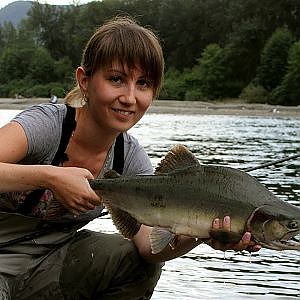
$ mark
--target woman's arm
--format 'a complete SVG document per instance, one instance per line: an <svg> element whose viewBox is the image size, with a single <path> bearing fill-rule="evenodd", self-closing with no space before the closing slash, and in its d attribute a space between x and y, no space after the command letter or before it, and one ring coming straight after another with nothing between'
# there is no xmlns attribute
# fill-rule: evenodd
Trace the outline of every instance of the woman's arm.
<svg viewBox="0 0 300 300"><path fill-rule="evenodd" d="M17 165L16 163L26 157L28 145L25 133L21 125L15 122L10 122L0 129L0 179L1 177L0 186L0 192L17 191L24 191L42 187L44 178L46 174L41 174L47 169L40 166L35 166Z"/></svg>
<svg viewBox="0 0 300 300"><path fill-rule="evenodd" d="M154 263L158 262L162 262L173 259L182 255L188 252L203 242L199 239L197 240L194 238L188 237L182 235L178 236L178 239L174 248L168 246L162 251L160 253L154 254L151 253L151 249L149 235L153 227L142 225L138 233L134 236L133 240L135 244L138 249L139 253L143 258L149 262L153 262Z"/></svg>
<svg viewBox="0 0 300 300"><path fill-rule="evenodd" d="M50 189L54 194L55 198L60 201L62 205L68 209L71 213L76 214L89 210L94 209L95 205L99 205L100 199L90 187L87 179L93 179L92 174L87 170L83 168L69 167L59 167L48 165L22 165L17 163L26 157L28 145L27 138L21 125L16 122L11 122L0 129L0 192L19 191L23 191L44 188Z"/></svg>
<svg viewBox="0 0 300 300"><path fill-rule="evenodd" d="M157 254L152 254L151 249L149 235L152 229L153 228L143 225L142 225L140 230L135 236L133 240L138 249L141 256L146 260L153 263L157 262L161 262L169 260L176 258L185 254L203 242L201 239L197 239L186 236L180 235L177 240L174 248L167 246L164 250ZM261 247L253 242L251 240L251 233L246 232L239 243L233 244L234 243L227 244L223 244L215 240L211 239L205 241L206 243L215 249L224 251L227 250L233 250L238 251L247 250L251 252L258 251ZM219 219L214 220L212 224L212 229L217 229L230 230L230 217L226 216L223 221L223 225Z"/></svg>

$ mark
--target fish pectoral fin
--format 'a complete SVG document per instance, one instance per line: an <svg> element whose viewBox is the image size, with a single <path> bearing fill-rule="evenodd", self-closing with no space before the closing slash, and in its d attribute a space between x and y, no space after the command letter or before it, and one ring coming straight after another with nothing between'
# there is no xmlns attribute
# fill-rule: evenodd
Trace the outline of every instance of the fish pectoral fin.
<svg viewBox="0 0 300 300"><path fill-rule="evenodd" d="M192 152L188 150L185 146L178 144L171 148L171 149L167 154L164 159L160 162L155 170L155 175L163 174L180 169L193 166L198 166L199 164L198 160L197 159L193 154Z"/></svg>
<svg viewBox="0 0 300 300"><path fill-rule="evenodd" d="M176 236L175 234L171 232L167 229L159 227L154 227L151 232L150 235L150 241L152 254L156 254L160 252L169 244L173 244L172 242Z"/></svg>
<svg viewBox="0 0 300 300"><path fill-rule="evenodd" d="M116 227L122 235L126 238L131 239L136 235L140 228L141 224L133 217L128 213L118 208L107 204L105 205L109 212L111 216L113 222Z"/></svg>
<svg viewBox="0 0 300 300"><path fill-rule="evenodd" d="M242 236L239 234L231 231L227 231L222 229L211 229L209 233L210 233L211 238L212 238L224 244L233 243L237 243L241 240Z"/></svg>

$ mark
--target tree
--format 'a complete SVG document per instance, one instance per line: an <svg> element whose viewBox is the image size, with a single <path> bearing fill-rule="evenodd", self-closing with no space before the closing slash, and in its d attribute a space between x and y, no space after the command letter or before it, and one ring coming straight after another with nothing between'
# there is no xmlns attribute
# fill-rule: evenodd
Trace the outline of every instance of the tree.
<svg viewBox="0 0 300 300"><path fill-rule="evenodd" d="M56 80L54 70L54 60L47 49L40 47L34 51L29 67L31 77L35 82L40 83L45 83L45 84Z"/></svg>
<svg viewBox="0 0 300 300"><path fill-rule="evenodd" d="M63 57L54 63L54 72L55 80L61 83L64 82L73 82L74 78L72 64L71 60L67 57Z"/></svg>
<svg viewBox="0 0 300 300"><path fill-rule="evenodd" d="M200 60L199 73L199 78L202 83L201 86L201 90L203 95L210 99L214 99L222 97L226 92L226 75L227 71L224 59L225 53L223 48L216 44L210 44L203 50L202 56Z"/></svg>
<svg viewBox="0 0 300 300"><path fill-rule="evenodd" d="M37 2L34 2L31 9L28 14L29 17L27 21L27 25L30 29L35 31L37 46L42 46L48 49L54 59L59 59L65 55L65 38L68 36L62 32L64 25L64 14L65 10L64 7L53 5L44 4L44 5Z"/></svg>
<svg viewBox="0 0 300 300"><path fill-rule="evenodd" d="M175 100L183 100L186 92L186 85L184 81L184 73L182 73L176 69L175 68L171 68L166 71L164 83L159 98L161 99L168 100L166 99Z"/></svg>
<svg viewBox="0 0 300 300"><path fill-rule="evenodd" d="M30 62L29 58L33 56L34 49L29 48L29 49L16 48L8 47L3 52L0 58L0 83L7 83L12 80L21 79L28 77L30 68L29 69Z"/></svg>
<svg viewBox="0 0 300 300"><path fill-rule="evenodd" d="M298 42L294 43L289 52L288 58L288 62L287 71L283 79L281 84L276 88L272 94L272 97L275 103L279 104L288 105L300 105L300 39Z"/></svg>
<svg viewBox="0 0 300 300"><path fill-rule="evenodd" d="M16 29L11 22L3 22L5 23L1 26L0 27L0 52L4 50L4 48L9 47L11 47L15 42L17 38L17 31Z"/></svg>
<svg viewBox="0 0 300 300"><path fill-rule="evenodd" d="M238 95L243 88L255 77L257 65L259 61L260 52L265 42L264 32L260 26L259 21L256 17L244 20L239 24L234 24L234 28L229 34L228 41L225 46L226 50L226 65L232 71L227 75L231 77L227 79L235 83L235 95Z"/></svg>
<svg viewBox="0 0 300 300"><path fill-rule="evenodd" d="M187 93L185 98L191 97L191 95L200 97L206 99L214 99L222 97L227 91L227 87L226 78L227 70L224 59L225 55L225 50L216 44L209 44L204 50L200 59L198 59L198 64L193 67L191 71L186 73L185 78L187 89Z"/></svg>
<svg viewBox="0 0 300 300"><path fill-rule="evenodd" d="M294 39L290 31L286 28L278 28L272 35L267 42L262 52L261 57L260 64L257 71L256 81L259 85L263 86L266 90L271 91L279 85L286 72L287 64L288 53Z"/></svg>

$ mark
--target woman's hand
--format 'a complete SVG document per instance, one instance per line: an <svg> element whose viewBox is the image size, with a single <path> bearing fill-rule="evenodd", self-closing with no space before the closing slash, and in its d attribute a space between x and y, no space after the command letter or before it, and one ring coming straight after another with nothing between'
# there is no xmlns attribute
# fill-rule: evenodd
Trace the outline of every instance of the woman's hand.
<svg viewBox="0 0 300 300"><path fill-rule="evenodd" d="M82 168L72 167L51 167L50 181L47 188L51 187L50 188L53 193L55 198L68 210L74 215L78 215L87 211L95 209L95 207L101 203L101 199L99 197L91 188L88 181L90 179L94 179L93 175L86 169Z"/></svg>
<svg viewBox="0 0 300 300"><path fill-rule="evenodd" d="M212 238L205 242L216 250L227 251L225 250L230 250L241 251L246 250L250 252L255 252L260 250L261 246L252 241L251 240L251 233L246 231L242 238L238 243L229 243L225 244ZM213 221L212 228L214 230L224 230L229 232L231 229L231 223L230 218L229 216L225 216L222 223L220 219L216 219Z"/></svg>

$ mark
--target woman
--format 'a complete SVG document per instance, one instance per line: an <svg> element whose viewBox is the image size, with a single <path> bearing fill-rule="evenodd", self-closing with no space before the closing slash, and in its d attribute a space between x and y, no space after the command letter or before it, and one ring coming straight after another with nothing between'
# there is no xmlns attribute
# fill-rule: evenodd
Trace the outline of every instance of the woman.
<svg viewBox="0 0 300 300"><path fill-rule="evenodd" d="M49 104L34 106L22 112L0 130L0 219L2 226L0 230L1 241L0 256L0 295L5 299L150 299L161 271L161 262L180 256L198 245L201 241L179 235L175 248L167 247L160 253L153 255L150 250L149 233L151 229L143 224L131 242L118 235L107 235L78 229L91 220L101 215L100 199L90 187L87 180L102 176L108 170L120 165L123 175L152 174L153 170L149 158L136 139L126 132L141 119L158 93L162 82L164 64L162 51L158 40L151 31L140 26L129 18L116 18L106 23L98 29L88 42L84 51L81 66L76 69L77 86L65 97L68 106L61 104ZM230 249L241 250L251 247L250 234L246 233L241 242L235 245L223 245L211 240L214 249ZM230 220L227 216L223 222L214 219L213 228L230 230ZM55 197L64 209L58 219L58 209L51 206ZM116 145L119 136L121 146Z"/></svg>

